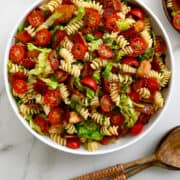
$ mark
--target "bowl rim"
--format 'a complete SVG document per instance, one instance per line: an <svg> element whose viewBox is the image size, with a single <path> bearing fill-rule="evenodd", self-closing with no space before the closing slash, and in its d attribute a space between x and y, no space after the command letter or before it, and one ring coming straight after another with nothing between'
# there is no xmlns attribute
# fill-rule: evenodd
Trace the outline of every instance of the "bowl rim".
<svg viewBox="0 0 180 180"><path fill-rule="evenodd" d="M12 40L16 32L19 25L30 11L34 8L40 3L43 1L41 0L37 0L29 7L27 9L22 15L17 22L10 34L9 39L6 45L6 48L4 58L4 64L3 68L4 72L3 71L5 87L8 98L9 101L13 110L20 121L23 125L32 135L45 144L58 150L69 153L79 155L100 155L114 152L120 150L124 149L134 144L140 140L148 134L155 126L160 120L163 114L166 110L169 103L169 101L172 95L172 89L174 82L174 73L175 75L174 69L174 65L173 58L174 60L173 53L171 43L167 33L166 32L163 26L158 18L147 5L139 0L132 0L136 3L145 9L152 18L159 26L160 30L161 30L166 42L167 42L167 46L169 53L171 68L171 70L172 74L170 83L168 89L169 87L169 92L166 98L166 102L163 108L160 113L159 113L155 119L156 119L148 128L129 142L114 148L109 149L105 150L101 150L93 152L83 151L74 150L60 145L53 142L53 141L46 139L41 135L35 132L29 125L21 115L17 109L16 103L15 103L10 91L8 79L7 63L9 58L9 50L12 44Z"/></svg>

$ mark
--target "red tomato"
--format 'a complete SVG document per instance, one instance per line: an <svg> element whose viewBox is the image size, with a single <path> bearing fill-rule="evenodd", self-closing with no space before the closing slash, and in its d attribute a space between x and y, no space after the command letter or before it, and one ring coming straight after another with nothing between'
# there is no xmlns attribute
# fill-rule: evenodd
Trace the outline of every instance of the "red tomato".
<svg viewBox="0 0 180 180"><path fill-rule="evenodd" d="M57 52L55 51L57 50L53 50L49 53L48 58L48 59L53 70L58 70L59 66L59 56Z"/></svg>
<svg viewBox="0 0 180 180"><path fill-rule="evenodd" d="M79 43L83 44L87 49L87 43L81 32L79 32L75 33L72 37L71 35L71 38L74 43Z"/></svg>
<svg viewBox="0 0 180 180"><path fill-rule="evenodd" d="M29 15L28 14L27 19L29 23L29 24L35 27L37 27L43 23L44 21L44 19L43 14L41 10L36 10L36 9L32 11L31 11Z"/></svg>
<svg viewBox="0 0 180 180"><path fill-rule="evenodd" d="M18 33L17 33L15 37L17 40L23 43L27 43L31 41L32 41L32 37L29 35L27 31L23 31Z"/></svg>
<svg viewBox="0 0 180 180"><path fill-rule="evenodd" d="M159 85L158 81L154 78L153 78L149 77L151 78L146 78L146 86L149 90L153 92L153 91L157 91L159 89Z"/></svg>
<svg viewBox="0 0 180 180"><path fill-rule="evenodd" d="M103 112L107 113L111 111L111 110L114 105L114 103L112 101L110 96L109 95L105 95L101 97L100 102L100 106Z"/></svg>
<svg viewBox="0 0 180 180"><path fill-rule="evenodd" d="M91 67L91 63L90 62L84 63L84 68L83 66L82 75L81 73L82 77L91 76L92 76L93 72L94 72L92 68Z"/></svg>
<svg viewBox="0 0 180 180"><path fill-rule="evenodd" d="M36 50L31 50L33 51L28 51L27 53L27 57L30 58L37 58L40 52Z"/></svg>
<svg viewBox="0 0 180 180"><path fill-rule="evenodd" d="M89 87L90 88L94 90L97 90L98 86L96 80L95 80L91 77L86 77L82 79L81 78L81 83L84 85Z"/></svg>
<svg viewBox="0 0 180 180"><path fill-rule="evenodd" d="M45 46L50 42L51 38L51 34L47 29L43 29L41 30L36 33L35 40L36 45L41 46Z"/></svg>
<svg viewBox="0 0 180 180"><path fill-rule="evenodd" d="M138 123L139 122L143 124L147 124L151 116L149 116L146 114L141 113L138 119Z"/></svg>
<svg viewBox="0 0 180 180"><path fill-rule="evenodd" d="M110 92L110 82L104 79L103 78L103 83L102 81L103 86L103 90L104 92L109 94Z"/></svg>
<svg viewBox="0 0 180 180"><path fill-rule="evenodd" d="M139 93L135 92L137 91L132 91L132 92L128 94L130 98L134 101L138 103L140 101L140 97Z"/></svg>
<svg viewBox="0 0 180 180"><path fill-rule="evenodd" d="M103 35L103 33L99 31L94 33L94 37L99 38L101 38Z"/></svg>
<svg viewBox="0 0 180 180"><path fill-rule="evenodd" d="M144 53L146 48L147 48L147 44L145 40L141 37L137 36L138 37L134 37L130 39L130 45L133 50L133 56L138 56Z"/></svg>
<svg viewBox="0 0 180 180"><path fill-rule="evenodd" d="M173 18L173 23L174 27L178 30L180 30L180 13L178 14L176 14Z"/></svg>
<svg viewBox="0 0 180 180"><path fill-rule="evenodd" d="M62 83L67 80L68 76L69 76L68 73L64 72L66 71L60 70L56 70L55 73L56 81L57 79L58 83Z"/></svg>
<svg viewBox="0 0 180 180"><path fill-rule="evenodd" d="M179 11L180 9L180 1L178 0L172 0L173 8L175 11Z"/></svg>
<svg viewBox="0 0 180 180"><path fill-rule="evenodd" d="M9 57L12 62L18 64L20 64L25 57L26 55L26 51L25 47L19 44L16 44L12 46L10 50Z"/></svg>
<svg viewBox="0 0 180 180"><path fill-rule="evenodd" d="M144 106L145 107L141 108L136 107L135 109L139 112L143 113L147 115L153 115L154 114L154 110L153 105L149 104L143 104Z"/></svg>
<svg viewBox="0 0 180 180"><path fill-rule="evenodd" d="M35 66L36 62L31 58L27 58L29 57L23 59L21 64L27 69L33 69Z"/></svg>
<svg viewBox="0 0 180 180"><path fill-rule="evenodd" d="M145 80L144 79L140 79L136 81L133 83L132 89L135 91L143 87L145 87Z"/></svg>
<svg viewBox="0 0 180 180"><path fill-rule="evenodd" d="M122 59L121 63L122 61L122 64L126 64L130 66L139 67L140 63L139 62L136 58L131 57L127 57L127 58Z"/></svg>
<svg viewBox="0 0 180 180"><path fill-rule="evenodd" d="M124 129L120 131L120 135L123 136L127 135L129 133L129 129L127 128Z"/></svg>
<svg viewBox="0 0 180 180"><path fill-rule="evenodd" d="M120 18L116 13L112 13L114 14L107 15L105 22L105 27L108 31L112 32L111 31L117 32L118 30L118 26L117 28L116 21Z"/></svg>
<svg viewBox="0 0 180 180"><path fill-rule="evenodd" d="M38 93L42 94L43 95L47 92L48 88L48 85L43 81L37 78L35 83L34 86L34 90Z"/></svg>
<svg viewBox="0 0 180 180"><path fill-rule="evenodd" d="M63 120L66 120L64 121L69 122L70 114L70 110L68 106L65 106L63 114Z"/></svg>
<svg viewBox="0 0 180 180"><path fill-rule="evenodd" d="M80 43L75 43L73 46L71 51L75 59L80 60L84 58L87 48L82 44Z"/></svg>
<svg viewBox="0 0 180 180"><path fill-rule="evenodd" d="M114 10L116 11L120 11L122 7L121 2L120 0L112 0Z"/></svg>
<svg viewBox="0 0 180 180"><path fill-rule="evenodd" d="M91 27L93 28L99 25L101 21L101 18L97 10L96 10L92 8L85 8L85 15L83 19L84 19L85 26Z"/></svg>
<svg viewBox="0 0 180 180"><path fill-rule="evenodd" d="M41 117L35 117L37 118L33 118L35 119L33 120L35 124L36 124L40 127L42 132L44 133L48 132L49 128L48 122L45 118Z"/></svg>
<svg viewBox="0 0 180 180"><path fill-rule="evenodd" d="M102 44L103 45L100 45L97 51L99 56L102 58L106 59L110 59L114 57L113 51L107 46Z"/></svg>
<svg viewBox="0 0 180 180"><path fill-rule="evenodd" d="M64 38L66 35L66 31L58 30L57 29L53 36L53 40L52 47L55 48L57 47Z"/></svg>
<svg viewBox="0 0 180 180"><path fill-rule="evenodd" d="M109 136L104 136L102 140L99 142L103 145L106 145L110 143L110 140L113 138Z"/></svg>
<svg viewBox="0 0 180 180"><path fill-rule="evenodd" d="M79 138L69 138L68 137L66 146L72 149L79 149L80 147L80 142Z"/></svg>
<svg viewBox="0 0 180 180"><path fill-rule="evenodd" d="M141 133L143 129L143 124L142 123L138 123L134 125L134 126L130 131L131 134L133 135L137 135Z"/></svg>
<svg viewBox="0 0 180 180"><path fill-rule="evenodd" d="M15 93L20 94L25 94L23 93L27 92L28 88L27 82L23 80L18 80L20 79L16 80L15 80L13 84L13 89Z"/></svg>
<svg viewBox="0 0 180 180"><path fill-rule="evenodd" d="M120 113L116 114L111 115L110 121L111 119L111 124L115 126L121 126L124 121L124 116Z"/></svg>
<svg viewBox="0 0 180 180"><path fill-rule="evenodd" d="M51 125L56 125L61 124L61 120L62 118L61 113L61 109L59 108L55 108L51 110L48 115L48 119Z"/></svg>
<svg viewBox="0 0 180 180"><path fill-rule="evenodd" d="M144 11L143 13L142 9L138 8L132 8L130 12L130 14L141 20L144 20Z"/></svg>
<svg viewBox="0 0 180 180"><path fill-rule="evenodd" d="M68 5L73 4L71 0L63 0L62 3L63 4L70 4Z"/></svg>
<svg viewBox="0 0 180 180"><path fill-rule="evenodd" d="M161 68L156 56L152 59L154 60L151 62L152 68L153 70L154 68L154 70L159 72L161 69Z"/></svg>
<svg viewBox="0 0 180 180"><path fill-rule="evenodd" d="M58 106L61 102L61 95L60 91L56 90L48 90L44 96L44 103L52 107L54 107Z"/></svg>
<svg viewBox="0 0 180 180"><path fill-rule="evenodd" d="M23 72L17 72L13 74L10 74L8 77L9 82L12 84L16 81L14 80L19 80L17 79L21 80L24 80L25 81L27 77L26 74L25 76Z"/></svg>
<svg viewBox="0 0 180 180"><path fill-rule="evenodd" d="M161 36L156 36L156 45L155 52L158 53L164 53L166 50L166 44L164 40L163 40Z"/></svg>

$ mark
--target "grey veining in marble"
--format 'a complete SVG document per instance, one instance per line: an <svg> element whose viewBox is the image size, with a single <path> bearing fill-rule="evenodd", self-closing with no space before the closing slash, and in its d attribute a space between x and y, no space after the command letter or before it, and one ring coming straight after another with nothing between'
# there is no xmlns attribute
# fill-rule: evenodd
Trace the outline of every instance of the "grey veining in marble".
<svg viewBox="0 0 180 180"><path fill-rule="evenodd" d="M1 30L0 37L0 61L1 65L0 74L1 79L0 84L0 167L1 171L0 176L0 180L66 180L83 173L95 170L121 162L125 162L150 154L164 133L169 129L180 123L179 113L180 91L180 85L179 81L180 73L179 68L180 70L180 34L174 31L165 18L162 11L161 0L143 0L153 11L160 19L169 35L173 46L175 58L175 86L173 89L173 95L167 110L161 118L160 122L156 126L145 138L134 145L125 149L110 154L90 157L69 154L55 150L42 143L31 135L22 125L15 115L6 96L3 80L3 71L2 73L4 50L5 52L5 45L8 39L11 30L26 8L36 0L23 0L3 1L1 0L0 23ZM153 180L151 179L160 180L180 180L180 172L176 171L169 171L158 168L151 168L138 175L133 177L132 180Z"/></svg>

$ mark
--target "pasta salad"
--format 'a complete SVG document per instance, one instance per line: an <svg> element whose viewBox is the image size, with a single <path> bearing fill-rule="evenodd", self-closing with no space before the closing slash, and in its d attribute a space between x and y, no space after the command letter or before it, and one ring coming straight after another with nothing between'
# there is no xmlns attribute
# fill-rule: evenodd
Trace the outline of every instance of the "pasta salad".
<svg viewBox="0 0 180 180"><path fill-rule="evenodd" d="M81 144L89 151L95 151L101 146L111 143L126 135L137 135L142 132L145 125L157 111L163 107L165 102L163 95L163 89L167 87L171 76L171 72L165 64L166 45L163 39L154 32L152 28L150 19L144 10L125 1L113 0L49 0L32 10L27 16L24 21L19 27L15 36L15 42L11 47L9 52L8 71L8 76L12 94L15 100L20 113L29 124L30 127L40 134L47 136L56 143L74 149L80 148Z"/></svg>

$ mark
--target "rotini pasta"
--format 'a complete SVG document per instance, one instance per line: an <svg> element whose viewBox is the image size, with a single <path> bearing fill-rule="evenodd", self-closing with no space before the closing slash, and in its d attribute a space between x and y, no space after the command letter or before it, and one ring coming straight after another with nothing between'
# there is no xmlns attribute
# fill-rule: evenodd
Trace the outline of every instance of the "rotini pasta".
<svg viewBox="0 0 180 180"><path fill-rule="evenodd" d="M120 103L120 93L119 95L120 89L119 91L120 87L118 87L117 83L111 83L110 86L110 95L113 102L118 106Z"/></svg>
<svg viewBox="0 0 180 180"><path fill-rule="evenodd" d="M117 131L118 127L116 126L108 126L110 127L103 126L100 131L103 135L109 136L118 135L118 129Z"/></svg>
<svg viewBox="0 0 180 180"><path fill-rule="evenodd" d="M70 64L75 61L71 52L68 50L64 48L60 49L60 52L59 53L61 57L65 60L65 62Z"/></svg>
<svg viewBox="0 0 180 180"><path fill-rule="evenodd" d="M142 99L148 99L149 98L151 94L148 88L141 88L137 90L137 91Z"/></svg>
<svg viewBox="0 0 180 180"><path fill-rule="evenodd" d="M161 108L163 107L164 103L164 99L161 93L162 92L157 91L154 98L154 108L156 111Z"/></svg>
<svg viewBox="0 0 180 180"><path fill-rule="evenodd" d="M100 143L96 141L88 141L85 145L86 149L91 152L95 151L100 147Z"/></svg>
<svg viewBox="0 0 180 180"><path fill-rule="evenodd" d="M73 44L69 39L67 36L61 41L61 45L62 47L70 52L71 52L71 51ZM61 49L61 51L62 51L62 50ZM66 53L65 52L65 54L66 54Z"/></svg>
<svg viewBox="0 0 180 180"><path fill-rule="evenodd" d="M83 21L79 21L77 22L68 24L65 28L66 31L68 35L74 34L76 32L83 26Z"/></svg>
<svg viewBox="0 0 180 180"><path fill-rule="evenodd" d="M107 117L97 112L93 112L91 117L92 119L93 120L97 123L104 126L109 126L110 124L110 119Z"/></svg>
<svg viewBox="0 0 180 180"><path fill-rule="evenodd" d="M65 127L66 132L69 134L73 134L77 132L75 127L74 124L68 123Z"/></svg>
<svg viewBox="0 0 180 180"><path fill-rule="evenodd" d="M95 58L97 59L92 60L91 65L92 69L97 70L101 68L101 67L105 67L108 62L106 62L108 61L100 58Z"/></svg>
<svg viewBox="0 0 180 180"><path fill-rule="evenodd" d="M39 8L43 10L43 11L47 11L48 10L52 12L62 3L62 0L51 0L47 3L42 4Z"/></svg>
<svg viewBox="0 0 180 180"><path fill-rule="evenodd" d="M60 86L60 91L62 96L62 100L63 99L65 104L70 104L69 95L70 95L68 91L68 89L65 84L61 83Z"/></svg>
<svg viewBox="0 0 180 180"><path fill-rule="evenodd" d="M60 135L54 134L50 134L50 139L56 143L62 145L62 146L66 146L67 140L66 139L61 137Z"/></svg>
<svg viewBox="0 0 180 180"><path fill-rule="evenodd" d="M129 42L121 35L117 37L116 41L120 48L124 49L125 47L129 45Z"/></svg>

